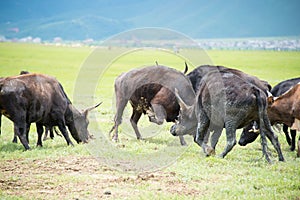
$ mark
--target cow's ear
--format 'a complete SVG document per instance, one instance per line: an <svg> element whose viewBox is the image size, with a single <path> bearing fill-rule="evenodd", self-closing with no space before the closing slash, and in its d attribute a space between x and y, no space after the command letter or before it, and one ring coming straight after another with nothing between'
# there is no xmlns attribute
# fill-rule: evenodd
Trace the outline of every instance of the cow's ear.
<svg viewBox="0 0 300 200"><path fill-rule="evenodd" d="M273 96L271 97L267 97L267 101L269 106L273 104L274 102L274 97Z"/></svg>
<svg viewBox="0 0 300 200"><path fill-rule="evenodd" d="M88 108L83 111L83 113L82 113L85 118L87 118L88 112L96 108L102 104L102 102L101 102L96 105Z"/></svg>
<svg viewBox="0 0 300 200"><path fill-rule="evenodd" d="M269 106L273 104L274 102L274 98L272 94L268 91L267 90L268 97L267 98L267 102Z"/></svg>

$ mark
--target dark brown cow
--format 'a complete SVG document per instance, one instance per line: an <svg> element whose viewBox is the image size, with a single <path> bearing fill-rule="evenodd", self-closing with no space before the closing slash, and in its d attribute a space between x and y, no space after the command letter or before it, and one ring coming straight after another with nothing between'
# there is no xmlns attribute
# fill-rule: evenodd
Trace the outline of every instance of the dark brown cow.
<svg viewBox="0 0 300 200"><path fill-rule="evenodd" d="M74 107L64 91L60 83L54 78L46 75L38 74L26 74L24 75L9 77L0 80L0 112L14 123L14 130L26 150L30 148L28 144L27 136L30 126L30 124L35 122L37 127L38 137L37 145L42 146L42 141L41 139L43 131L43 126L48 127L58 126L66 140L68 145L73 145L69 137L66 127L67 126L73 137L77 142L87 142L90 137L89 133L87 129L88 124L87 115L90 110L98 106L100 104L87 109L81 113Z"/></svg>
<svg viewBox="0 0 300 200"><path fill-rule="evenodd" d="M268 161L271 162L267 152L267 148L265 134L269 135L269 137L273 139L271 141L277 152L280 161L285 161L284 160L277 137L273 132L267 115L267 105L265 92L247 81L232 73L223 71L216 72L210 72L204 76L200 84L199 90L196 96L196 100L194 104L187 104L182 100L186 100L184 96L177 94L176 93L181 109L178 123L172 126L171 133L176 136L197 132L194 135L194 140L198 145L202 147L207 156L214 153L214 150L203 141L209 129L211 130L222 129L225 127L226 131L227 144L220 156L225 157L231 150L236 143L236 129L245 127L247 125L252 121L258 121L261 129L262 145L263 153Z"/></svg>
<svg viewBox="0 0 300 200"><path fill-rule="evenodd" d="M163 66L156 65L158 66L152 66L139 69L135 69L121 75L115 80L116 105L117 109L114 121L115 121L114 125L110 132L114 132L113 138L116 142L118 139L118 126L121 124L123 111L129 100L133 108L133 112L130 121L138 140L142 138L137 126L137 123L143 113L148 115L150 121L158 124L162 124L164 120L174 122L177 118L179 111L179 106L173 93L175 87L178 88L183 96L187 96L187 101L193 101L195 94L187 77L182 73L176 70ZM184 145L185 141L180 137L181 144Z"/></svg>
<svg viewBox="0 0 300 200"><path fill-rule="evenodd" d="M54 127L45 127L45 132L44 139L42 140L46 140L49 132L50 132L50 138L53 139L54 137L53 130L55 131L57 135L61 136L58 132ZM17 136L15 133L12 141L13 143L17 143ZM20 73L20 75L29 74L30 72L22 70ZM2 117L0 112L0 135L1 133L1 117ZM26 137L28 141L28 134Z"/></svg>

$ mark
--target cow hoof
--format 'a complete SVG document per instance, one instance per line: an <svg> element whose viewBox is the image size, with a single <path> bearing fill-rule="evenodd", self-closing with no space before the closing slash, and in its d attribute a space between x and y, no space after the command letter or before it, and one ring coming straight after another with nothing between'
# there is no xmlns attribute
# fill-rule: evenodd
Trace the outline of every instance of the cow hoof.
<svg viewBox="0 0 300 200"><path fill-rule="evenodd" d="M119 138L114 136L112 139L112 142L116 142L116 144L119 140L117 139Z"/></svg>
<svg viewBox="0 0 300 200"><path fill-rule="evenodd" d="M294 151L295 150L295 146L291 146L290 151Z"/></svg>
<svg viewBox="0 0 300 200"><path fill-rule="evenodd" d="M205 152L207 156L214 156L215 155L215 151L212 147L208 146L205 148Z"/></svg>
<svg viewBox="0 0 300 200"><path fill-rule="evenodd" d="M29 147L25 148L24 152L25 151L30 151L31 149L32 148Z"/></svg>
<svg viewBox="0 0 300 200"><path fill-rule="evenodd" d="M91 140L96 139L94 135L89 135L89 139L93 139Z"/></svg>
<svg viewBox="0 0 300 200"><path fill-rule="evenodd" d="M285 162L285 160L283 157L278 159L280 160L278 161Z"/></svg>
<svg viewBox="0 0 300 200"><path fill-rule="evenodd" d="M181 142L181 146L187 146L187 143L185 142Z"/></svg>
<svg viewBox="0 0 300 200"><path fill-rule="evenodd" d="M74 145L71 141L70 143L69 141L68 146L70 146L74 147Z"/></svg>

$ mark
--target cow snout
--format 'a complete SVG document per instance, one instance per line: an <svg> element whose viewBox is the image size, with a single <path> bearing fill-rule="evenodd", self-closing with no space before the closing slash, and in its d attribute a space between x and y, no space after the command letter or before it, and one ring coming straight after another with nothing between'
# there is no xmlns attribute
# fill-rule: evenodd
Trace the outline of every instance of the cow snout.
<svg viewBox="0 0 300 200"><path fill-rule="evenodd" d="M176 131L176 125L173 125L170 130L170 132L173 136L177 136Z"/></svg>
<svg viewBox="0 0 300 200"><path fill-rule="evenodd" d="M247 142L246 144L245 140L241 140L241 138L238 143L240 146L246 146Z"/></svg>

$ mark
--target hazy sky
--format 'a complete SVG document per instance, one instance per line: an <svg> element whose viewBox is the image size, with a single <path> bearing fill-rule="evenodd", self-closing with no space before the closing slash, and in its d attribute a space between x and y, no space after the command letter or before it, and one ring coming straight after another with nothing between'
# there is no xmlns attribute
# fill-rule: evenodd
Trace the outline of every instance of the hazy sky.
<svg viewBox="0 0 300 200"><path fill-rule="evenodd" d="M254 0L250 1L236 0L223 1L219 0L212 1L202 0L148 0L144 1L136 0L123 1L119 0L105 0L91 1L75 0L71 1L63 0L42 1L38 0L5 0L0 2L0 34L9 34L14 28L18 28L20 35L32 34L31 35L39 34L52 36L51 32L57 33L62 29L62 34L69 35L68 28L78 37L86 37L86 35L98 36L91 31L98 32L99 38L108 36L123 31L134 28L149 27L163 27L173 29L184 33L192 37L209 38L250 37L295 36L300 36L300 0ZM78 29L78 33L73 32Z"/></svg>

